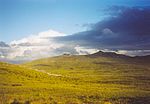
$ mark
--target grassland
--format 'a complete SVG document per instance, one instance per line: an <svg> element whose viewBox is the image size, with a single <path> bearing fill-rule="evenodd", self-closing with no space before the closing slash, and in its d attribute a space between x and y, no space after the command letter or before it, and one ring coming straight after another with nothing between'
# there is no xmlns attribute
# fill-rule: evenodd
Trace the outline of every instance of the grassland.
<svg viewBox="0 0 150 104"><path fill-rule="evenodd" d="M150 104L150 67L148 62L140 61L136 59L128 58L122 58L100 57L78 56L58 56L60 57L47 58L34 61L20 65L14 65L6 63L0 63L0 98L1 104L8 104L14 102L14 99L16 99L16 102L27 104L87 104Z"/></svg>

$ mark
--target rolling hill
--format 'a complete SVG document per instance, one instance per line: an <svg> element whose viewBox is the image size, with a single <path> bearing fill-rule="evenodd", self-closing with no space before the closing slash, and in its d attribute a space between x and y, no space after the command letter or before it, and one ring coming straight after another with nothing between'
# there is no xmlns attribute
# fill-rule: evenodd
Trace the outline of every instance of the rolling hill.
<svg viewBox="0 0 150 104"><path fill-rule="evenodd" d="M145 56L147 58L139 57L132 57L111 53L100 52L90 55L65 55L54 57L41 59L19 65L14 65L6 63L0 63L0 94L1 104L5 103L17 102L25 104L44 104L42 103L49 104L150 104L150 76L149 58ZM13 103L11 104L17 104Z"/></svg>

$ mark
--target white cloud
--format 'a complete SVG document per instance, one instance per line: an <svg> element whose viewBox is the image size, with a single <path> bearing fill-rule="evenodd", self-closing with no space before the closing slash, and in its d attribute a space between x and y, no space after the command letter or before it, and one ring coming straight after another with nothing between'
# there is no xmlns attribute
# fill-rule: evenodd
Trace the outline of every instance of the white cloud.
<svg viewBox="0 0 150 104"><path fill-rule="evenodd" d="M95 53L99 51L99 49L91 48L84 46L79 46L79 43L78 45L73 43L61 42L57 40L54 39L55 37L66 36L65 34L52 30L48 30L48 31L41 32L37 34L29 36L19 40L15 40L10 43L11 44L6 44L3 42L1 42L0 49L0 60L6 60L21 61L19 62L30 60L46 57L60 55L67 52L67 53L74 54L84 55L91 54ZM150 54L150 50L119 50L117 51L105 49L101 51L108 52L114 52L119 54L123 54L132 56L141 55L148 55ZM112 31L108 29L106 29L102 32L104 32L107 34L112 34Z"/></svg>
<svg viewBox="0 0 150 104"><path fill-rule="evenodd" d="M47 30L49 31L40 32L38 35L38 37L43 38L55 37L62 36L66 36L66 34L52 30Z"/></svg>
<svg viewBox="0 0 150 104"><path fill-rule="evenodd" d="M33 45L39 45L37 44L41 45L47 43L49 44L49 39L55 37L66 36L64 33L58 32L50 29L50 30L38 33L39 34L31 35L29 36L20 40L15 40L10 43L10 45L19 45L24 44L24 45L28 43L29 46L30 44Z"/></svg>
<svg viewBox="0 0 150 104"><path fill-rule="evenodd" d="M98 49L86 48L87 47L76 46L75 49L78 53L80 55L84 55L91 54L95 53L99 51Z"/></svg>
<svg viewBox="0 0 150 104"><path fill-rule="evenodd" d="M109 34L114 34L109 28L105 28L105 30L104 28L102 32L104 33L102 34L109 35L107 34L111 35Z"/></svg>
<svg viewBox="0 0 150 104"><path fill-rule="evenodd" d="M48 31L41 32L36 35L35 33L35 35L31 35L22 39L18 40L13 40L15 41L10 42L10 46L9 51L7 55L5 55L6 58L11 59L24 59L29 60L45 57L52 56L56 55L54 51L59 48L63 47L65 45L63 44L54 42L52 39L52 38L61 36L65 36L65 34L52 30L48 30Z"/></svg>
<svg viewBox="0 0 150 104"><path fill-rule="evenodd" d="M122 54L132 56L137 56L150 55L150 50L119 50L115 52L118 54Z"/></svg>

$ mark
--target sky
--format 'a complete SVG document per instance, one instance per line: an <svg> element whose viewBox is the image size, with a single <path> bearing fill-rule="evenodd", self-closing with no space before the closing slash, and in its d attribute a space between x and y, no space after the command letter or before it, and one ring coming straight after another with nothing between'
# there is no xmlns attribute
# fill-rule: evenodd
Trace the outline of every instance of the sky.
<svg viewBox="0 0 150 104"><path fill-rule="evenodd" d="M86 29L87 29L84 25L86 24L93 23L97 22L101 20L105 17L103 10L111 6L149 6L149 0L0 0L0 40L4 41L5 42L10 42L17 39L20 39L29 35L44 31L50 29L51 29L62 32L69 35L78 32L82 31Z"/></svg>
<svg viewBox="0 0 150 104"><path fill-rule="evenodd" d="M150 0L0 0L0 60L15 60L19 61L24 60L31 60L46 57L60 55L64 53L79 54L91 54L100 50L109 51L132 56L141 55L150 55Z"/></svg>

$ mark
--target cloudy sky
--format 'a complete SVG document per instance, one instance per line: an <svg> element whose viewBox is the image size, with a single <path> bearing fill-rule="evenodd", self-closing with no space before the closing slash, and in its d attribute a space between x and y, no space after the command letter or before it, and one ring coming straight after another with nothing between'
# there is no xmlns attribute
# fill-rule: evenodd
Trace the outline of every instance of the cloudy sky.
<svg viewBox="0 0 150 104"><path fill-rule="evenodd" d="M113 51L117 53L125 54L133 56L138 55L146 55L150 54L150 0L0 0L0 60L30 60L45 57L51 56L60 55L64 53L79 54L88 54L96 52L99 50L108 51Z"/></svg>

